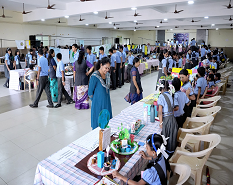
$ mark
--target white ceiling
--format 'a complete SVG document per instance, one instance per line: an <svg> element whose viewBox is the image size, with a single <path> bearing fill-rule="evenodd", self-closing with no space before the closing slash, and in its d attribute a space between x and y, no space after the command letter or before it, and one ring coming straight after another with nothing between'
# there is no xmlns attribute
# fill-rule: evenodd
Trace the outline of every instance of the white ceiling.
<svg viewBox="0 0 233 185"><path fill-rule="evenodd" d="M32 11L32 13L23 16L23 22L46 24L57 24L58 18L61 18L61 22L67 22L59 25L68 26L78 26L82 27L89 23L88 27L92 27L104 29L114 29L113 24L109 24L109 22L120 24L114 27L119 28L122 30L133 30L137 27L140 27L139 30L177 29L176 26L180 29L202 29L231 28L232 21L227 20L232 15L233 19L233 9L228 9L222 5L229 5L229 0L194 0L194 4L190 5L187 0L161 0L163 1L148 0L97 0L89 2L77 2L80 0L50 0L50 4L56 4L55 6L56 10L48 10L45 8L37 8L40 7L47 7L48 3L48 0L0 0L0 6L4 6L6 10L18 11L22 11L22 4L24 1L26 11ZM133 17L135 11L131 10L132 7L137 7L137 11L141 16ZM174 14L175 6L177 3L177 10L185 10L178 14ZM159 22L165 18L168 18L167 23L162 24ZM115 18L105 20L106 11L109 17L110 16ZM86 20L79 22L80 15ZM192 19L201 21L192 23ZM135 20L139 23L144 23L142 24L136 25ZM63 17L69 15L69 20ZM92 12L98 11L97 16ZM45 22L41 22L40 19L45 19ZM206 16L210 17L207 19L203 18ZM155 26L159 26L159 28L155 28ZM215 24L214 27L210 25Z"/></svg>

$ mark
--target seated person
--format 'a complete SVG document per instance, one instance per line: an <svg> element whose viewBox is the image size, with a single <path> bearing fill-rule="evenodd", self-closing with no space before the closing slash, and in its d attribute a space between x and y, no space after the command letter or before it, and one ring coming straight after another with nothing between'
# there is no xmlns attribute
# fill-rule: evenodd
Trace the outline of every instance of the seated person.
<svg viewBox="0 0 233 185"><path fill-rule="evenodd" d="M33 66L35 65L31 64L30 63L29 68L26 72L25 76L27 80L30 80L31 79L31 75L29 73L33 71L34 71Z"/></svg>
<svg viewBox="0 0 233 185"><path fill-rule="evenodd" d="M208 89L213 89L215 86L214 78L214 74L209 74L207 78L208 85Z"/></svg>
<svg viewBox="0 0 233 185"><path fill-rule="evenodd" d="M222 82L221 81L220 77L221 79L221 74L220 73L216 73L215 76L214 80L215 78L215 84Z"/></svg>
<svg viewBox="0 0 233 185"><path fill-rule="evenodd" d="M155 133L148 136L146 140L146 154L144 151L140 151L140 155L145 159L150 161L149 162L146 169L143 173L142 176L139 181L135 181L121 175L118 171L114 171L112 174L114 178L117 178L125 182L126 184L131 185L139 184L140 185L144 185L148 184L152 185L163 184L167 182L167 170L170 171L170 166L166 159L164 158L168 157L168 156L164 150L165 144L166 143L165 138L160 135ZM136 180L137 176L134 179Z"/></svg>

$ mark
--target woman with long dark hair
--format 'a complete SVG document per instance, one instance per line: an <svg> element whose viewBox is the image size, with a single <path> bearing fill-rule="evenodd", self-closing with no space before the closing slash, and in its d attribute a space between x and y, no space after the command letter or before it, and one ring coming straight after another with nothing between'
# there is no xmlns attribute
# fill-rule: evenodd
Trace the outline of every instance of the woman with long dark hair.
<svg viewBox="0 0 233 185"><path fill-rule="evenodd" d="M94 67L91 63L85 60L85 55L84 51L80 51L79 54L78 60L75 61L74 66L74 79L75 85L74 90L74 94L75 108L80 110L81 109L89 109L88 87L88 78L89 74L93 71ZM89 71L88 70L87 72L88 68L90 68Z"/></svg>
<svg viewBox="0 0 233 185"><path fill-rule="evenodd" d="M168 69L168 65L169 65L167 57L168 57L168 51L169 50L165 49L161 51L159 55L159 71L157 79L156 88L157 89L158 82L161 77L163 76L167 76Z"/></svg>
<svg viewBox="0 0 233 185"><path fill-rule="evenodd" d="M20 58L20 51L18 49L15 51L14 64L14 68L17 69L21 69Z"/></svg>
<svg viewBox="0 0 233 185"><path fill-rule="evenodd" d="M9 88L10 71L11 69L12 71L11 65L11 61L10 57L12 50L11 52L11 48L7 48L5 56L4 72L5 73L6 81L4 85L3 86L7 88Z"/></svg>
<svg viewBox="0 0 233 185"><path fill-rule="evenodd" d="M110 96L110 76L109 72L111 63L109 58L105 57L103 58L97 62L96 66L96 70L92 75L90 79L88 93L88 95L92 101L91 114L91 125L92 129L94 129L98 127L98 118L100 113L103 109L107 109L109 111L110 115L110 120L112 117L112 110Z"/></svg>
<svg viewBox="0 0 233 185"><path fill-rule="evenodd" d="M50 49L48 57L49 74L50 84L50 89L53 102L57 102L58 100L58 85L56 75L56 70L57 66L56 62L53 57L55 57L55 53L53 49Z"/></svg>

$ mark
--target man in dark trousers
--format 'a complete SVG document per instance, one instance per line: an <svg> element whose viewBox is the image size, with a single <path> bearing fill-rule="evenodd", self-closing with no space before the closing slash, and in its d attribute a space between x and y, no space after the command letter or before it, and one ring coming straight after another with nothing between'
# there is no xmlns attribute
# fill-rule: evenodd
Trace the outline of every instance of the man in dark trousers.
<svg viewBox="0 0 233 185"><path fill-rule="evenodd" d="M48 108L52 108L54 107L51 96L50 87L48 79L48 72L49 70L48 61L43 55L43 50L40 48L38 52L39 57L38 64L37 84L38 86L37 93L35 103L28 105L32 108L37 108L38 106L39 101L41 97L43 90L45 90L47 97L49 105L47 105Z"/></svg>
<svg viewBox="0 0 233 185"><path fill-rule="evenodd" d="M121 88L122 84L121 78L122 76L122 63L123 61L121 52L118 51L118 49L117 51L115 47L112 48L114 55L115 53L117 66L116 71L116 83L118 84L118 88Z"/></svg>

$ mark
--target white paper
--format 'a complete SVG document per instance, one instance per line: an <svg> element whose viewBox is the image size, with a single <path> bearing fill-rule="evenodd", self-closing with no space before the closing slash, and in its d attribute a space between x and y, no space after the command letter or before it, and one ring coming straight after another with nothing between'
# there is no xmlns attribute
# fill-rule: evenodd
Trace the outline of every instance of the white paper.
<svg viewBox="0 0 233 185"><path fill-rule="evenodd" d="M111 128L106 128L105 130L104 128L103 134L103 138L102 149L105 150L110 144L111 140L110 136L111 138Z"/></svg>
<svg viewBox="0 0 233 185"><path fill-rule="evenodd" d="M61 164L74 155L78 153L78 150L71 148L67 146L68 147L66 147L54 154L47 158L50 160L60 165Z"/></svg>
<svg viewBox="0 0 233 185"><path fill-rule="evenodd" d="M17 49L24 49L25 45L25 41L23 40L15 40L17 47Z"/></svg>
<svg viewBox="0 0 233 185"><path fill-rule="evenodd" d="M62 54L62 60L64 64L68 64L70 62L69 55L69 49L60 49L60 53Z"/></svg>

